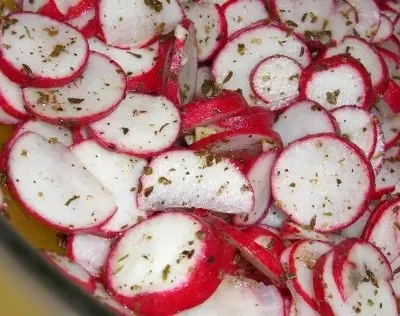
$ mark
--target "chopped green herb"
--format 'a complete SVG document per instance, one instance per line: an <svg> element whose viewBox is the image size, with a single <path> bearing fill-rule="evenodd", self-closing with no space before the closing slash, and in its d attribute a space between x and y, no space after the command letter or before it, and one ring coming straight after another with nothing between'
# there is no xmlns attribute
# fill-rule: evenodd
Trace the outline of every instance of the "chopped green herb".
<svg viewBox="0 0 400 316"><path fill-rule="evenodd" d="M233 75L233 72L231 71L229 71L228 74L223 81L222 84L226 84L231 79Z"/></svg>
<svg viewBox="0 0 400 316"><path fill-rule="evenodd" d="M150 196L150 195L153 191L154 187L153 186L146 188L144 191L144 195L146 198Z"/></svg>
<svg viewBox="0 0 400 316"><path fill-rule="evenodd" d="M326 216L333 216L333 213L331 212L324 212L323 215Z"/></svg>
<svg viewBox="0 0 400 316"><path fill-rule="evenodd" d="M69 206L70 204L71 203L76 200L80 198L80 196L74 195L74 196L67 200L65 204L65 206Z"/></svg>
<svg viewBox="0 0 400 316"><path fill-rule="evenodd" d="M78 104L82 103L85 99L75 98L68 98L68 102L72 104Z"/></svg>
<svg viewBox="0 0 400 316"><path fill-rule="evenodd" d="M246 52L246 48L244 44L240 43L237 46L237 50L240 55L243 56Z"/></svg>
<svg viewBox="0 0 400 316"><path fill-rule="evenodd" d="M289 186L290 187L294 188L295 186L296 188L296 184L294 183L290 183Z"/></svg>
<svg viewBox="0 0 400 316"><path fill-rule="evenodd" d="M53 27L49 28L47 28L49 27L45 28L42 30L46 31L48 35L52 37L58 34L59 33L58 30Z"/></svg>
<svg viewBox="0 0 400 316"><path fill-rule="evenodd" d="M33 73L32 70L28 65L24 64L22 64L22 69L29 78Z"/></svg>
<svg viewBox="0 0 400 316"><path fill-rule="evenodd" d="M150 175L154 172L153 171L151 167L147 167L147 166L143 168L144 170L144 174L146 175Z"/></svg>
<svg viewBox="0 0 400 316"><path fill-rule="evenodd" d="M142 55L128 51L127 53L135 57L140 59L141 57L142 59Z"/></svg>
<svg viewBox="0 0 400 316"><path fill-rule="evenodd" d="M65 46L60 44L56 44L58 45L55 45L53 50L50 55L50 57L54 57L53 58L60 56L61 53L65 50Z"/></svg>
<svg viewBox="0 0 400 316"><path fill-rule="evenodd" d="M58 138L56 137L52 137L48 139L48 143L53 144L59 143L58 142Z"/></svg>
<svg viewBox="0 0 400 316"><path fill-rule="evenodd" d="M336 105L337 103L337 99L340 94L340 90L338 89L333 92L327 92L326 95L327 101L331 104Z"/></svg>
<svg viewBox="0 0 400 316"><path fill-rule="evenodd" d="M126 254L126 255L120 258L117 262L119 263L124 260L128 258L129 256L129 254Z"/></svg>
<svg viewBox="0 0 400 316"><path fill-rule="evenodd" d="M286 23L288 26L294 27L298 27L298 24L293 21L289 20L287 20Z"/></svg>
<svg viewBox="0 0 400 316"><path fill-rule="evenodd" d="M121 129L124 135L127 135L129 131L129 128L123 127L121 127Z"/></svg>
<svg viewBox="0 0 400 316"><path fill-rule="evenodd" d="M144 0L145 5L149 7L151 9L156 12L161 12L163 8L163 5L161 1L157 0Z"/></svg>
<svg viewBox="0 0 400 316"><path fill-rule="evenodd" d="M169 264L165 266L162 272L162 278L165 282L168 278L168 274L169 276L171 266Z"/></svg>
<svg viewBox="0 0 400 316"><path fill-rule="evenodd" d="M158 180L159 183L165 185L169 185L173 182L172 181L164 177L160 177Z"/></svg>

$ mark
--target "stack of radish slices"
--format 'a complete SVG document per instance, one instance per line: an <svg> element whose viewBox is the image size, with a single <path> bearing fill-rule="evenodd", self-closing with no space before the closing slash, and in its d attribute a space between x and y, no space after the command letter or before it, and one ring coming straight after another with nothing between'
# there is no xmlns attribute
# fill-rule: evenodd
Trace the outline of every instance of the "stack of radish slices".
<svg viewBox="0 0 400 316"><path fill-rule="evenodd" d="M69 236L65 256L43 251L44 257L62 273L118 315L169 316L229 316L398 315L397 302L400 296L400 7L398 0L269 0L196 0L26 0L2 8L0 43L0 124L17 125L3 150L0 166L7 175L7 186L31 217Z"/></svg>

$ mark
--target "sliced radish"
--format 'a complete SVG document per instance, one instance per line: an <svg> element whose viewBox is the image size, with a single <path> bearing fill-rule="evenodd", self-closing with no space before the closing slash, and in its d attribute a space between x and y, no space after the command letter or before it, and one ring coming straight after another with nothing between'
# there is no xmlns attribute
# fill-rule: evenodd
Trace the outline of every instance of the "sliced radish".
<svg viewBox="0 0 400 316"><path fill-rule="evenodd" d="M80 75L86 65L89 55L87 42L81 33L68 25L41 15L30 13L13 13L7 17L8 21L8 25L0 37L0 68L5 75L11 80L22 85L43 88L55 87L67 84Z"/></svg>
<svg viewBox="0 0 400 316"><path fill-rule="evenodd" d="M5 111L1 105L0 106L0 124L9 125L13 125L21 123L21 120L15 117L10 115Z"/></svg>
<svg viewBox="0 0 400 316"><path fill-rule="evenodd" d="M105 39L107 44L118 47L123 48L143 47L150 43L161 34L169 34L183 18L183 12L177 0L171 0L167 2L146 2L137 0L133 2L129 0L101 0L97 2L97 13L102 35ZM136 10L128 10L133 7Z"/></svg>
<svg viewBox="0 0 400 316"><path fill-rule="evenodd" d="M276 316L284 316L284 300L278 289L274 285L267 286L263 284L244 277L225 276L220 285L211 297L206 301L200 305L177 314L179 316L200 316L243 315L260 316L268 314Z"/></svg>
<svg viewBox="0 0 400 316"><path fill-rule="evenodd" d="M243 97L239 93L227 90L223 90L221 93L213 97L207 98L199 98L191 102L184 107L181 112L182 118L182 130L185 131L192 129L199 126L205 126L211 123L231 116L236 114L247 107L247 103Z"/></svg>
<svg viewBox="0 0 400 316"><path fill-rule="evenodd" d="M376 184L374 197L378 198L385 194L392 193L395 189L396 184L400 181L400 160L395 158L388 158L385 156L383 164L379 172L376 176Z"/></svg>
<svg viewBox="0 0 400 316"><path fill-rule="evenodd" d="M338 55L336 56L320 60L315 62L303 70L300 79L300 96L304 98L312 100L320 104L329 110L344 105L354 105L369 109L371 103L371 82L368 74L364 67L355 59L348 55Z"/></svg>
<svg viewBox="0 0 400 316"><path fill-rule="evenodd" d="M47 15L52 18L61 20L74 18L85 12L94 4L94 0L33 0L22 0L23 4L22 7L23 11L27 11L36 12L45 15Z"/></svg>
<svg viewBox="0 0 400 316"><path fill-rule="evenodd" d="M397 257L391 264L392 271L393 273L393 279L391 282L392 287L397 299L399 299L400 297L400 257Z"/></svg>
<svg viewBox="0 0 400 316"><path fill-rule="evenodd" d="M290 107L280 114L276 122L274 123L273 128L281 137L284 146L285 146L294 141L305 136L321 133L336 133L337 129L336 123L331 114L318 104L312 101L300 101L291 105Z"/></svg>
<svg viewBox="0 0 400 316"><path fill-rule="evenodd" d="M274 202L271 202L271 205L265 217L261 220L260 224L280 229L285 221L287 220L287 218L286 214L279 209L274 205Z"/></svg>
<svg viewBox="0 0 400 316"><path fill-rule="evenodd" d="M246 173L254 192L255 203L252 212L235 215L232 220L235 225L253 225L261 221L265 216L269 208L271 201L271 188L270 179L271 171L279 153L277 150L271 150L261 154L253 164L249 171Z"/></svg>
<svg viewBox="0 0 400 316"><path fill-rule="evenodd" d="M279 27L270 25L260 24L242 30L232 37L214 60L213 65L213 74L217 83L226 89L235 90L239 90L250 104L254 105L260 102L255 97L251 89L250 82L250 74L253 68L262 60L268 57L279 54L292 58L299 62L302 67L307 66L310 62L310 54L306 45L298 38L294 35L290 35L283 29Z"/></svg>
<svg viewBox="0 0 400 316"><path fill-rule="evenodd" d="M102 284L98 283L96 283L96 288L94 294L94 298L96 299L102 304L108 308L112 311L116 313L116 315L123 316L135 316L135 314L124 306L117 302L113 297L109 295Z"/></svg>
<svg viewBox="0 0 400 316"><path fill-rule="evenodd" d="M32 216L61 231L71 232L92 230L106 222L116 212L116 205L110 192L105 189L98 180L87 171L74 156L64 144L51 142L35 133L27 132L14 141L8 153L8 176L9 184L15 196L25 207Z"/></svg>
<svg viewBox="0 0 400 316"><path fill-rule="evenodd" d="M348 141L333 134L318 134L303 138L292 143L283 150L274 167L272 174L272 192L275 200L291 219L302 225L306 225L317 231L326 232L334 231L348 226L355 221L363 214L373 190L374 178L373 171L370 164L358 148Z"/></svg>
<svg viewBox="0 0 400 316"><path fill-rule="evenodd" d="M364 40L353 36L348 36L340 44L335 47L329 48L322 54L324 58L330 57L341 54L348 54L360 61L367 71L370 77L375 94L379 94L384 92L388 83L388 70L384 60L376 50Z"/></svg>
<svg viewBox="0 0 400 316"><path fill-rule="evenodd" d="M91 275L97 278L101 276L103 272L103 268L111 248L112 239L108 239L88 234L84 235L72 235L68 240L67 248L68 256L77 263L81 266Z"/></svg>
<svg viewBox="0 0 400 316"><path fill-rule="evenodd" d="M327 44L339 43L343 40L345 36L350 35L354 35L354 25L357 24L358 19L356 10L349 4L345 0L335 1L336 7L335 13L331 15L326 26L326 30L331 32L331 43ZM317 39L321 37L321 35L326 37L323 31L320 36L317 31Z"/></svg>
<svg viewBox="0 0 400 316"><path fill-rule="evenodd" d="M368 159L371 159L375 151L377 139L377 133L375 121L375 117L367 111L359 107L353 106L344 106L335 109L332 113L338 124L341 132L341 135L347 138L361 149Z"/></svg>
<svg viewBox="0 0 400 316"><path fill-rule="evenodd" d="M159 97L141 94L128 93L116 110L107 117L90 125L90 127L96 139L106 146L124 153L141 156L149 156L162 151L170 147L174 142L178 136L180 124L180 117L179 112L174 105L164 97L160 96Z"/></svg>
<svg viewBox="0 0 400 316"><path fill-rule="evenodd" d="M381 9L381 14L385 15L386 16L390 19L392 23L395 23L399 15L400 14L396 11L388 7L383 8L385 9ZM379 29L378 30L379 32Z"/></svg>
<svg viewBox="0 0 400 316"><path fill-rule="evenodd" d="M116 212L107 223L99 227L99 233L110 236L120 233L138 223L146 218L147 214L139 209L137 205L137 197L139 186L139 179L142 175L147 165L146 160L114 152L104 149L93 140L86 140L73 147L72 152L76 157L86 168L86 169L98 179L106 189L114 195L114 199L118 208Z"/></svg>
<svg viewBox="0 0 400 316"><path fill-rule="evenodd" d="M373 107L372 112L380 122L383 131L385 144L385 149L388 149L397 143L400 138L400 114L395 114L391 109L388 103L382 98L375 103Z"/></svg>
<svg viewBox="0 0 400 316"><path fill-rule="evenodd" d="M378 30L380 22L380 11L377 5L374 0L361 0L363 1L355 0L346 0L347 3L354 8L357 13L357 22L354 26L354 30L360 37L370 41L374 38Z"/></svg>
<svg viewBox="0 0 400 316"><path fill-rule="evenodd" d="M195 98L200 98L211 97L216 91L216 87L212 77L212 72L211 67L207 66L203 66L198 68L196 76Z"/></svg>
<svg viewBox="0 0 400 316"><path fill-rule="evenodd" d="M196 36L198 51L198 58L200 62L208 60L214 57L221 47L225 44L227 35L227 27L225 17L219 5L213 3L203 2L192 2L184 6L185 13L188 18L193 21L196 31Z"/></svg>
<svg viewBox="0 0 400 316"><path fill-rule="evenodd" d="M181 24L178 24L175 30L175 41L171 59L171 64L166 81L166 96L177 105L181 106L191 101L194 97L196 85L197 67L197 57L198 55L196 43L196 31L194 25L190 20L184 19Z"/></svg>
<svg viewBox="0 0 400 316"><path fill-rule="evenodd" d="M106 280L107 286L117 300L137 312L147 315L170 315L182 310L193 307L205 301L216 289L221 281L218 276L223 267L223 260L218 255L220 250L217 236L210 226L192 215L175 212L170 212L153 217L139 224L124 234L114 247L108 259L106 267Z"/></svg>
<svg viewBox="0 0 400 316"><path fill-rule="evenodd" d="M228 37L234 33L251 25L252 24L269 18L269 14L265 7L264 2L259 0L231 0L226 3L222 8L227 24L227 33Z"/></svg>
<svg viewBox="0 0 400 316"><path fill-rule="evenodd" d="M398 39L400 39L400 20L398 16L397 17L395 21L394 20L393 31L393 35Z"/></svg>
<svg viewBox="0 0 400 316"><path fill-rule="evenodd" d="M381 13L380 16L380 22L379 27L376 34L375 35L372 40L373 43L381 43L387 40L391 37L394 27L393 22L385 15Z"/></svg>
<svg viewBox="0 0 400 316"><path fill-rule="evenodd" d="M263 144L269 145L269 149L275 148L281 146L281 142L278 134L272 131L246 129L241 129L239 130L235 130L218 133L207 137L194 143L189 147L193 150L210 151L214 153L221 153L243 151L251 155L256 155L263 151L268 151L263 149Z"/></svg>
<svg viewBox="0 0 400 316"><path fill-rule="evenodd" d="M184 207L206 208L220 213L250 213L254 206L254 194L248 180L237 168L235 164L226 158L208 153L198 153L187 150L177 150L166 152L154 158L149 165L150 171L141 178L142 188L138 198L139 208L148 211L159 211L167 208Z"/></svg>
<svg viewBox="0 0 400 316"><path fill-rule="evenodd" d="M366 209L366 210L362 216L355 222L349 226L344 229L340 230L340 235L346 238L360 238L369 218L370 217L372 213L371 209Z"/></svg>
<svg viewBox="0 0 400 316"><path fill-rule="evenodd" d="M97 33L98 29L98 25L97 24L95 8L91 8L82 14L81 15L69 20L65 21L68 24L76 28L87 38L93 36Z"/></svg>
<svg viewBox="0 0 400 316"><path fill-rule="evenodd" d="M68 258L51 252L45 251L43 253L45 258L52 264L67 277L82 288L88 292L92 294L95 290L95 281L80 265Z"/></svg>
<svg viewBox="0 0 400 316"><path fill-rule="evenodd" d="M279 257L285 249L285 247L279 236L279 232L273 228L263 225L248 227L242 231L256 243L262 247L274 253Z"/></svg>
<svg viewBox="0 0 400 316"><path fill-rule="evenodd" d="M286 106L298 96L299 80L302 69L301 65L295 59L280 55L274 55L263 60L255 66L250 75L251 87L256 97L267 103L269 108L272 110L278 110L283 108Z"/></svg>
<svg viewBox="0 0 400 316"><path fill-rule="evenodd" d="M384 160L385 145L384 136L381 124L380 123L376 118L374 115L375 119L375 123L377 132L377 137L376 146L372 157L370 160L372 166L374 170L375 175L379 173L383 164Z"/></svg>
<svg viewBox="0 0 400 316"><path fill-rule="evenodd" d="M127 77L127 89L130 90L136 81L137 78L152 71L159 59L163 58L159 54L159 47L160 45L159 41L145 48L126 49L122 49L110 46L106 44L96 37L93 37L88 40L90 49L103 54L109 57L118 63L124 71Z"/></svg>
<svg viewBox="0 0 400 316"><path fill-rule="evenodd" d="M378 44L378 47L385 49L399 56L400 56L400 43L398 39L393 35L390 38L382 43Z"/></svg>

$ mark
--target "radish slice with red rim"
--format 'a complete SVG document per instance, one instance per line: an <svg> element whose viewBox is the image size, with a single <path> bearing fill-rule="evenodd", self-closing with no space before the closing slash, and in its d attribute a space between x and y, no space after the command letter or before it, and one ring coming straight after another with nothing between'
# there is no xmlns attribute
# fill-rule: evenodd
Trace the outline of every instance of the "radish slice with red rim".
<svg viewBox="0 0 400 316"><path fill-rule="evenodd" d="M101 0L96 3L97 14L99 21L102 36L104 37L107 44L122 48L142 47L146 46L156 39L159 35L166 34L174 30L176 26L183 18L183 12L178 0L173 0L166 2L151 3L137 0L134 3L129 0ZM135 10L126 10L130 7L135 7Z"/></svg>
<svg viewBox="0 0 400 316"><path fill-rule="evenodd" d="M283 212L274 205L274 202L271 202L271 205L265 216L261 221L260 224L280 229L285 221L288 219L285 213Z"/></svg>
<svg viewBox="0 0 400 316"><path fill-rule="evenodd" d="M116 315L121 316L135 316L136 314L118 302L109 294L101 283L96 283L96 288L93 296L96 299L102 304L112 311L116 313Z"/></svg>
<svg viewBox="0 0 400 316"><path fill-rule="evenodd" d="M400 181L400 160L397 158L389 158L385 157L383 164L379 172L376 176L376 183L374 197L379 198L385 194L392 193L395 189L396 184Z"/></svg>
<svg viewBox="0 0 400 316"><path fill-rule="evenodd" d="M87 38L93 36L97 33L98 29L98 25L97 24L95 8L94 7L90 9L81 14L81 15L69 20L65 21L68 24L76 28Z"/></svg>
<svg viewBox="0 0 400 316"><path fill-rule="evenodd" d="M355 222L349 226L344 229L340 230L340 235L344 237L345 238L360 238L369 218L372 214L372 212L370 208L368 208L360 218Z"/></svg>
<svg viewBox="0 0 400 316"><path fill-rule="evenodd" d="M0 123L4 125L15 125L21 123L21 120L15 117L10 115L5 111L1 105L0 106Z"/></svg>
<svg viewBox="0 0 400 316"><path fill-rule="evenodd" d="M67 248L68 256L82 267L91 275L97 278L101 276L103 272L102 270L107 258L111 248L112 240L100 237L93 235L88 234L84 235L72 235L68 240Z"/></svg>
<svg viewBox="0 0 400 316"><path fill-rule="evenodd" d="M267 103L267 107L273 110L280 110L286 106L298 96L299 79L302 69L301 65L295 59L280 55L274 55L263 60L255 66L250 75L251 87L257 98L258 98Z"/></svg>
<svg viewBox="0 0 400 316"><path fill-rule="evenodd" d="M371 104L371 97L372 87L369 75L363 66L355 59L348 55L339 55L320 60L313 63L303 70L300 79L300 97L314 101L324 106L328 111L343 105L356 105L368 109Z"/></svg>
<svg viewBox="0 0 400 316"><path fill-rule="evenodd" d="M302 138L292 143L283 150L274 167L272 174L272 191L274 199L280 208L290 216L293 221L321 232L331 232L348 226L359 218L364 212L373 190L374 174L370 164L360 150L350 142L333 134L318 134Z"/></svg>
<svg viewBox="0 0 400 316"><path fill-rule="evenodd" d="M195 94L195 98L202 98L211 97L215 92L216 88L215 83L212 77L212 72L211 67L207 66L202 66L197 69L196 82Z"/></svg>
<svg viewBox="0 0 400 316"><path fill-rule="evenodd" d="M242 231L256 243L262 247L274 253L279 257L285 249L285 247L279 236L279 231L265 225L259 225L255 226L249 227Z"/></svg>
<svg viewBox="0 0 400 316"><path fill-rule="evenodd" d="M91 132L96 139L106 147L117 150L118 152L145 157L151 156L168 148L173 145L178 136L181 121L179 112L172 102L161 96L153 96L142 94L128 93L125 98L113 113L101 120L90 125Z"/></svg>
<svg viewBox="0 0 400 316"><path fill-rule="evenodd" d="M247 101L252 105L261 104L254 95L251 89L250 82L250 74L253 68L263 59L276 55L283 55L294 59L299 62L302 67L306 66L311 62L309 50L306 45L299 38L294 35L288 35L287 31L282 28L272 25L258 24L242 30L233 36L221 50L213 62L213 74L217 83L226 89L235 90L239 89Z"/></svg>
<svg viewBox="0 0 400 316"><path fill-rule="evenodd" d="M104 55L95 52L91 52L86 69L78 79L65 86L54 89L24 88L23 93L25 103L30 112L43 120L54 124L68 122L72 122L81 124L85 124L102 119L115 109L124 97L126 86L126 78L121 68L113 61ZM101 75L97 70L102 69Z"/></svg>
<svg viewBox="0 0 400 316"><path fill-rule="evenodd" d="M47 15L52 18L61 20L70 19L74 18L87 11L91 7L93 6L94 2L93 0L36 0L32 1L28 0L22 0L23 4L22 7L23 11L27 11L36 12L45 15Z"/></svg>
<svg viewBox="0 0 400 316"><path fill-rule="evenodd" d="M9 149L7 167L9 185L14 195L24 206L32 216L60 231L69 232L93 230L107 221L116 212L116 205L110 192L106 190L96 178L86 170L65 145L58 142L54 143L32 132L26 132L13 142Z"/></svg>
<svg viewBox="0 0 400 316"><path fill-rule="evenodd" d="M337 129L336 123L331 114L318 104L312 101L300 101L291 105L283 112L279 116L273 126L274 131L280 135L284 146L285 146L294 141L305 136L321 133L336 133Z"/></svg>
<svg viewBox="0 0 400 316"><path fill-rule="evenodd" d="M151 171L144 174L141 179L141 191L138 198L138 204L140 209L148 211L160 211L167 208L181 207L196 208L206 208L213 211L224 213L250 213L254 206L254 194L248 180L230 159L204 152L200 153L187 150L176 150L167 152L155 157L150 163L149 167Z"/></svg>
<svg viewBox="0 0 400 316"><path fill-rule="evenodd" d="M400 114L393 113L393 112L390 108L389 104L382 98L372 107L372 112L379 121L384 135L385 149L388 149L395 145L400 139Z"/></svg>
<svg viewBox="0 0 400 316"><path fill-rule="evenodd" d="M221 250L217 235L211 227L196 217L187 213L171 212L155 216L137 225L123 235L115 245L108 259L106 267L106 283L108 288L117 300L137 312L148 315L170 315L202 303L215 291L221 281L218 277L220 271L224 269L222 258L218 255ZM164 303L168 297L168 304ZM195 290L197 295L192 295Z"/></svg>
<svg viewBox="0 0 400 316"><path fill-rule="evenodd" d="M38 14L25 13L13 13L7 17L9 25L0 37L0 44L1 60L0 67L3 73L11 80L21 85L45 88L59 86L67 84L80 75L86 65L89 54L87 41L79 31L66 24Z"/></svg>
<svg viewBox="0 0 400 316"><path fill-rule="evenodd" d="M371 42L378 30L380 22L380 11L377 5L374 0L365 0L361 1L357 0L346 0L347 3L354 8L357 13L357 22L354 26L354 30L357 35Z"/></svg>
<svg viewBox="0 0 400 316"><path fill-rule="evenodd" d="M332 114L338 123L341 135L347 138L362 150L368 159L371 159L375 151L377 139L377 133L375 121L375 117L367 111L359 107L353 106L343 106L333 110Z"/></svg>
<svg viewBox="0 0 400 316"><path fill-rule="evenodd" d="M92 140L86 140L74 146L71 151L90 173L96 177L108 191L112 193L115 201L118 208L115 214L105 224L98 228L97 233L107 236L113 236L126 230L143 220L147 217L146 212L139 210L137 204L137 197L139 186L139 180L147 166L146 160L106 150ZM105 174L104 170L109 170Z"/></svg>
<svg viewBox="0 0 400 316"><path fill-rule="evenodd" d="M384 136L383 132L382 127L378 119L374 116L377 133L377 137L376 146L372 157L370 160L372 166L374 170L375 175L379 173L383 164L384 160L385 146Z"/></svg>
<svg viewBox="0 0 400 316"><path fill-rule="evenodd" d="M380 22L379 27L376 34L375 35L372 40L373 43L381 43L389 39L392 35L394 29L394 25L392 21L385 15L381 13L380 16Z"/></svg>
<svg viewBox="0 0 400 316"><path fill-rule="evenodd" d="M398 56L400 56L400 43L398 39L393 35L389 38L389 39L379 44L378 43L378 47L385 49L397 55Z"/></svg>
<svg viewBox="0 0 400 316"><path fill-rule="evenodd" d="M392 287L397 299L399 299L400 297L400 257L397 257L391 264L392 271L393 273L393 279L391 282Z"/></svg>

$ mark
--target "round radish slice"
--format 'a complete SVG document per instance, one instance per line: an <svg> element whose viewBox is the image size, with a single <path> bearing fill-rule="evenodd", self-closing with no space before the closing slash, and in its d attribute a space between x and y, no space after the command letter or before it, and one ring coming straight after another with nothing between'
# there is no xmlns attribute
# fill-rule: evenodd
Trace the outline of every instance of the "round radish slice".
<svg viewBox="0 0 400 316"><path fill-rule="evenodd" d="M87 42L81 33L68 25L41 15L30 13L13 13L7 17L7 26L2 33L0 37L0 68L5 75L11 80L22 85L42 88L55 87L67 84L80 75L86 65L89 54Z"/></svg>
<svg viewBox="0 0 400 316"><path fill-rule="evenodd" d="M213 81L211 68L208 66L203 66L198 68L197 72L196 79L195 98L203 98L210 97L214 94L216 93L216 89L215 82Z"/></svg>
<svg viewBox="0 0 400 316"><path fill-rule="evenodd" d="M79 16L69 20L65 21L68 24L76 28L87 38L93 36L97 33L98 29L97 23L96 16L95 8L91 8Z"/></svg>
<svg viewBox="0 0 400 316"><path fill-rule="evenodd" d="M380 22L379 27L376 34L375 35L372 40L373 43L381 43L389 39L391 36L393 32L394 28L393 22L385 15L381 13L380 16Z"/></svg>
<svg viewBox="0 0 400 316"><path fill-rule="evenodd" d="M213 62L213 74L217 83L226 89L233 90L240 89L243 95L248 102L253 105L263 103L255 97L251 89L250 80L250 73L258 63L268 57L275 55L284 55L292 58L299 62L302 67L307 66L310 62L310 55L307 46L298 38L294 35L288 35L287 31L276 26L260 24L245 29L235 34L222 49Z"/></svg>
<svg viewBox="0 0 400 316"><path fill-rule="evenodd" d="M187 18L193 21L196 31L196 36L198 51L198 58L199 62L208 60L214 57L226 40L227 34L227 27L225 17L219 5L213 3L201 2L190 2L190 4L185 4L184 8Z"/></svg>
<svg viewBox="0 0 400 316"><path fill-rule="evenodd" d="M93 235L88 234L86 235L74 235L69 238L68 241L67 249L69 257L81 266L91 275L97 278L101 276L103 271L102 270L105 264L106 260L111 248L112 240L100 237Z"/></svg>
<svg viewBox="0 0 400 316"><path fill-rule="evenodd" d="M180 125L180 117L179 112L174 105L164 97L160 96L153 96L141 94L128 93L116 110L107 117L90 125L90 127L96 139L105 145L118 151L124 153L141 156L149 156L162 151L170 147L178 137Z"/></svg>
<svg viewBox="0 0 400 316"><path fill-rule="evenodd" d="M336 133L337 129L336 123L331 114L323 108L323 107L312 101L300 101L293 104L281 114L273 126L273 128L281 137L284 146L285 146L294 141L305 136L320 133Z"/></svg>
<svg viewBox="0 0 400 316"><path fill-rule="evenodd" d="M395 189L396 184L400 181L400 160L395 158L388 158L385 156L383 164L379 172L376 176L376 184L374 197L378 198L385 194L393 192Z"/></svg>
<svg viewBox="0 0 400 316"><path fill-rule="evenodd" d="M377 133L377 137L376 146L372 157L370 160L372 166L374 170L375 175L377 175L381 169L382 166L384 161L385 144L383 131L381 125L374 115L374 120L376 127Z"/></svg>
<svg viewBox="0 0 400 316"><path fill-rule="evenodd" d="M398 39L393 35L390 38L382 43L378 44L378 47L381 48L385 49L397 55L398 56L400 56L400 43Z"/></svg>
<svg viewBox="0 0 400 316"><path fill-rule="evenodd" d="M389 104L382 98L372 107L372 112L376 117L379 121L383 131L385 144L385 149L388 149L397 143L400 139L400 114L396 114L391 110Z"/></svg>
<svg viewBox="0 0 400 316"><path fill-rule="evenodd" d="M232 0L225 4L222 8L225 18L227 22L227 32L228 36L230 36L237 31L245 28L256 22L268 19L269 17L268 11L266 10L264 2L259 0Z"/></svg>
<svg viewBox="0 0 400 316"><path fill-rule="evenodd" d="M326 58L341 54L348 54L361 62L367 71L370 77L373 88L376 94L384 93L388 83L388 71L385 62L378 52L370 45L366 41L355 37L351 36L345 38L340 44L335 47L329 48L322 54L324 58Z"/></svg>
<svg viewBox="0 0 400 316"><path fill-rule="evenodd" d="M249 171L247 172L247 176L253 189L255 201L254 207L251 213L245 213L237 215L233 217L233 223L236 225L253 225L259 222L264 217L269 208L271 202L270 179L271 171L273 166L279 153L277 150L271 150L261 154L253 164Z"/></svg>
<svg viewBox="0 0 400 316"><path fill-rule="evenodd" d="M116 205L110 192L105 189L98 180L85 169L64 144L51 142L35 133L27 132L16 139L9 150L8 159L8 176L9 184L15 196L35 218L61 231L71 232L92 230L106 222L116 212Z"/></svg>
<svg viewBox="0 0 400 316"><path fill-rule="evenodd" d="M172 315L179 311L193 307L205 301L216 289L221 281L218 276L223 266L223 261L219 254L219 246L218 238L209 225L202 222L193 215L175 212L170 212L153 217L139 224L124 234L114 247L108 259L106 267L106 280L107 286L117 300L137 312L146 315Z"/></svg>
<svg viewBox="0 0 400 316"><path fill-rule="evenodd" d="M124 306L117 302L113 297L109 295L102 284L98 283L96 283L96 287L95 291L93 295L95 299L96 299L102 304L114 312L119 316L135 316L136 314L131 311Z"/></svg>
<svg viewBox="0 0 400 316"><path fill-rule="evenodd" d="M299 79L302 69L301 65L295 60L286 56L276 55L265 59L255 66L250 75L251 87L257 98L259 98L268 104L268 108L272 110L278 110L285 107L289 103L298 96Z"/></svg>
<svg viewBox="0 0 400 316"><path fill-rule="evenodd" d="M312 100L320 104L329 110L344 105L354 105L369 109L371 103L371 82L368 74L364 67L355 59L348 55L338 55L330 58L320 60L315 62L303 71L300 78L300 96L307 99Z"/></svg>
<svg viewBox="0 0 400 316"><path fill-rule="evenodd" d="M283 297L275 286L267 286L247 278L241 277L225 276L218 288L210 298L200 305L177 314L177 316L201 316L205 315L209 316L232 315L243 315L260 316L268 314L276 316L285 316Z"/></svg>
<svg viewBox="0 0 400 316"><path fill-rule="evenodd" d="M51 252L45 251L43 253L46 259L51 263L68 278L91 294L95 291L95 282L93 278L78 264L70 259Z"/></svg>
<svg viewBox="0 0 400 316"><path fill-rule="evenodd" d="M94 1L92 0L33 0L22 0L22 10L27 11L36 12L45 15L47 15L55 19L61 19L59 20L70 19L78 16L82 13L85 12L93 5Z"/></svg>
<svg viewBox="0 0 400 316"><path fill-rule="evenodd" d="M286 214L276 207L272 201L271 205L265 217L261 220L260 224L280 229L285 221L287 221L287 217Z"/></svg>
<svg viewBox="0 0 400 316"><path fill-rule="evenodd" d="M103 186L114 195L114 199L118 207L117 211L109 221L100 227L98 233L108 236L112 236L129 228L146 218L147 214L143 211L139 210L137 206L137 196L139 180L147 166L147 161L143 159L133 157L104 149L93 140L88 140L79 143L72 148L73 153L89 172L99 179ZM109 170L105 174L104 170Z"/></svg>
<svg viewBox="0 0 400 316"><path fill-rule="evenodd" d="M272 192L275 200L279 207L289 215L298 224L305 225L317 231L326 232L338 230L347 226L355 221L363 214L373 190L374 176L371 166L359 149L351 143L333 134L320 134L306 137L292 143L283 150L274 167L272 174Z"/></svg>
<svg viewBox="0 0 400 316"><path fill-rule="evenodd" d="M377 139L377 134L376 125L374 121L375 120L374 116L367 111L359 107L353 106L343 106L332 111L332 114L338 123L341 135L347 138L362 150L368 159L371 159L375 150Z"/></svg>
<svg viewBox="0 0 400 316"><path fill-rule="evenodd" d="M369 41L371 41L376 34L378 30L380 22L380 11L377 5L374 0L365 0L361 1L355 0L345 0L357 13L357 22L354 26L354 30L357 35Z"/></svg>
<svg viewBox="0 0 400 316"><path fill-rule="evenodd" d="M65 86L54 89L24 88L23 94L26 105L31 112L36 116L51 123L74 122L84 124L99 120L106 116L116 108L124 96L126 87L126 78L121 68L114 61L103 55L95 52L91 52L89 58L87 67L80 77L69 84ZM100 75L99 69L102 70Z"/></svg>
<svg viewBox="0 0 400 316"><path fill-rule="evenodd" d="M254 195L250 183L238 169L235 164L226 158L208 153L196 152L185 150L177 150L164 153L154 158L149 165L150 171L141 177L142 189L138 198L139 209L150 211L158 211L176 207L201 208L223 213L250 213L254 206Z"/></svg>
<svg viewBox="0 0 400 316"><path fill-rule="evenodd" d="M183 16L182 8L177 0L172 0L164 2L146 2L138 0L133 2L130 0L101 0L96 3L97 7L97 13L102 35L105 39L107 44L122 48L145 47L161 34L167 34L175 29L176 25L182 20ZM133 11L127 8L135 8Z"/></svg>

